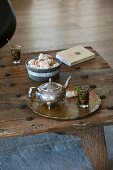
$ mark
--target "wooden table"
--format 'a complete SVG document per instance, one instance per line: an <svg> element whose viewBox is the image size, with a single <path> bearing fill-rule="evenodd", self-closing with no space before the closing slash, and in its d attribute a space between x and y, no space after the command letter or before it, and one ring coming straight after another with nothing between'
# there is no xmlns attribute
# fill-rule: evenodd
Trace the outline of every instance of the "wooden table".
<svg viewBox="0 0 113 170"><path fill-rule="evenodd" d="M10 57L6 57L0 58L0 115L0 138L7 137L11 137L49 132L54 132L64 134L72 134L81 137L83 144L85 150L90 159L95 170L108 170L108 160L105 141L104 132L103 126L113 124L113 105L112 101L113 91L113 71L103 58L99 56L99 54L90 47L87 48L92 51L96 53L96 58L73 67L69 67L65 65L62 65L61 70L60 78L55 81L64 84L67 77L71 75L72 77L69 88L73 88L77 85L86 84L88 85L100 95L102 99L102 103L100 108L97 112L90 116L77 120L65 121L61 121L50 119L44 118L35 114L29 109L28 104L28 93L29 87L33 86L37 86L43 83L38 83L32 80L28 76L27 72L24 62L34 54L23 54L21 58L22 58L21 64L17 65L12 64ZM56 51L50 51L46 52L54 56L55 56Z"/></svg>

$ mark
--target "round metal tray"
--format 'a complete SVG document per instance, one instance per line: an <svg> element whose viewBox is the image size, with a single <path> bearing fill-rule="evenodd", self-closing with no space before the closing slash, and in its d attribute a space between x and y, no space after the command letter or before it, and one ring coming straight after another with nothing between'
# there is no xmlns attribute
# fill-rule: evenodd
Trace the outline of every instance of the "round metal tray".
<svg viewBox="0 0 113 170"><path fill-rule="evenodd" d="M77 99L76 97L70 98L66 98L64 103L60 103L55 105L52 105L51 109L48 109L48 106L45 104L40 103L40 102L36 100L35 94L32 99L28 101L28 104L31 110L35 113L41 116L54 119L63 120L69 120L82 118L92 114L93 113L97 110L98 110L101 103L101 100L99 96L93 91L91 91L89 97L89 107L84 109L79 107L76 103Z"/></svg>

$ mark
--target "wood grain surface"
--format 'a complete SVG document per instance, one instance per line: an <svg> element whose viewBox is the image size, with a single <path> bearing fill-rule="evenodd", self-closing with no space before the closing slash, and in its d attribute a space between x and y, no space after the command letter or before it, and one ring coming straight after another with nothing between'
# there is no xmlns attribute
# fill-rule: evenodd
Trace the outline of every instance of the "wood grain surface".
<svg viewBox="0 0 113 170"><path fill-rule="evenodd" d="M75 134L81 138L83 143L84 148L92 163L94 170L108 170L109 168L108 155L107 155L105 142L104 131L103 127L95 127L93 128L88 128L81 130L75 130Z"/></svg>
<svg viewBox="0 0 113 170"><path fill-rule="evenodd" d="M29 78L26 70L25 63L26 59L31 57L34 55L38 55L38 53L34 54L23 54L21 57L22 61L19 65L15 65L11 63L10 57L1 57L0 78L0 129L1 129L0 133L0 137L4 137L21 135L25 135L35 133L49 132L54 131L58 131L66 128L70 128L78 126L82 127L83 125L92 126L109 125L113 123L113 106L112 102L113 88L112 86L113 82L113 71L105 61L104 59L97 54L92 48L87 48L92 51L96 54L96 58L80 64L76 66L70 67L62 64L60 78L55 81L59 83L64 84L67 78L71 75L72 79L70 82L69 89L74 89L76 85L80 85L85 84L89 85L91 89L95 90L98 95L102 98L102 103L100 109L94 114L81 120L65 121L60 121L54 120L43 118L37 115L30 110L28 106L28 93L29 87L34 86L38 87L39 83L34 81ZM46 52L54 56L56 55L56 50L51 52ZM86 76L86 78L83 77Z"/></svg>
<svg viewBox="0 0 113 170"><path fill-rule="evenodd" d="M26 135L43 133L50 132L66 132L71 131L70 135L75 134L80 137L83 143L84 148L92 163L94 170L108 170L109 168L108 164L108 160L105 141L104 136L103 126L106 125L113 124L113 107L112 103L113 87L112 88L113 80L113 71L105 61L96 51L89 47L88 49L95 53L96 58L80 64L72 67L67 66L63 64L61 68L60 78L55 81L63 84L67 78L71 75L72 79L69 86L69 89L74 89L76 85L81 85L86 84L90 86L94 90L98 93L102 99L102 103L100 109L90 116L86 117L82 119L66 121L52 120L54 119L44 118L32 112L28 105L28 93L29 87L33 86L37 86L41 84L32 80L28 77L27 70L25 66L25 61L29 58L35 55L37 55L40 53L23 54L21 57L22 61L19 65L15 65L11 63L10 57L4 56L6 57L1 57L0 62L1 60L0 69L0 101L0 137L12 137ZM57 51L47 51L46 53L50 54L54 57ZM95 149L95 154L93 154L93 146Z"/></svg>

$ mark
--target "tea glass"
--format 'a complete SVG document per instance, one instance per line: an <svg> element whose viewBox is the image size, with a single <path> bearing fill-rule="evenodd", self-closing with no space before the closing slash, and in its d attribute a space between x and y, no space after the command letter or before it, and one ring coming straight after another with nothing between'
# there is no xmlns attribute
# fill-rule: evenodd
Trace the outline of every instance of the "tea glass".
<svg viewBox="0 0 113 170"><path fill-rule="evenodd" d="M21 46L17 45L12 45L10 48L11 57L12 61L12 63L17 64L19 64L21 61Z"/></svg>
<svg viewBox="0 0 113 170"><path fill-rule="evenodd" d="M79 107L84 108L88 108L89 106L89 86L82 86L79 88L78 97L78 103Z"/></svg>

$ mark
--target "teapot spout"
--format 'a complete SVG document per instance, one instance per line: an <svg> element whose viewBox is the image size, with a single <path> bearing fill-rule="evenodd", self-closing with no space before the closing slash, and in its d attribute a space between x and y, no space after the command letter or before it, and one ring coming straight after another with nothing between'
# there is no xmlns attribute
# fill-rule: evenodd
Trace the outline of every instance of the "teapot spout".
<svg viewBox="0 0 113 170"><path fill-rule="evenodd" d="M64 88L66 89L68 86L69 82L71 78L71 76L69 76L65 83Z"/></svg>

